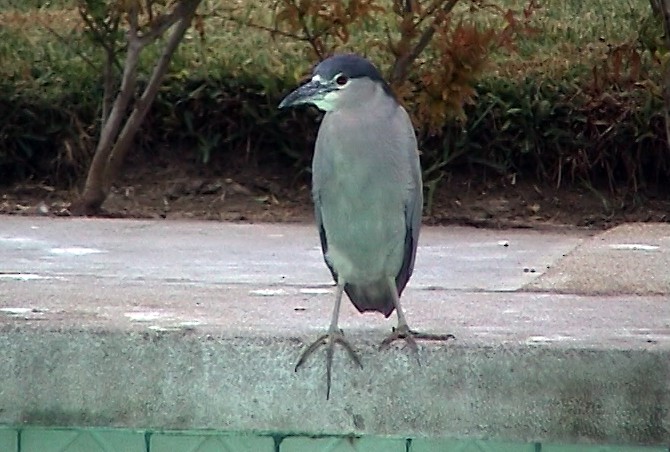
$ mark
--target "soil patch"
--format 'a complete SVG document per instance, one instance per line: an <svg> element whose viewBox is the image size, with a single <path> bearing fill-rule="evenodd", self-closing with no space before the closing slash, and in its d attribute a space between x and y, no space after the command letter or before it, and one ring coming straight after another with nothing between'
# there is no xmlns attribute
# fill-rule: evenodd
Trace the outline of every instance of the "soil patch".
<svg viewBox="0 0 670 452"><path fill-rule="evenodd" d="M124 172L105 204L103 216L126 218L199 219L223 221L254 222L313 222L309 173L279 165L228 168L221 164L201 165L184 158L163 156L150 158L144 156L128 163ZM424 223L436 225L452 224L499 228L521 227L534 228L580 227L602 229L625 222L670 222L670 198L669 194L627 195L583 186L557 189L529 181L515 180L497 175L490 177L468 171L455 170L444 176L424 217ZM0 188L0 214L69 216L69 203L78 196L76 189L64 190L42 183L23 183Z"/></svg>

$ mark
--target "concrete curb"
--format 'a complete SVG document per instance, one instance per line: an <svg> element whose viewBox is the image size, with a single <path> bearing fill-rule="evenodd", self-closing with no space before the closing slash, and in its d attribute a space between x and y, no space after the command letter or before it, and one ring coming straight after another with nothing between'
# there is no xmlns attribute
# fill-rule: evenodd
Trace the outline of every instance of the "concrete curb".
<svg viewBox="0 0 670 452"><path fill-rule="evenodd" d="M562 294L541 287L543 277L573 271L565 265L573 254L587 252L592 240L580 232L572 234L525 231L485 231L462 228L426 228L415 276L404 298L410 324L417 330L456 334L456 342L420 344L421 366L399 345L381 352L377 345L395 323L373 314L360 315L349 305L343 308L340 325L361 355L365 369L356 369L340 349L335 354L332 397L326 402L323 352L318 353L297 373L292 369L302 348L326 328L332 305L332 288L317 248L318 240L310 227L295 225L224 225L216 223L144 222L2 218L0 225L0 351L0 424L9 425L271 432L310 435L376 435L398 437L447 437L542 442L666 445L670 444L670 300L668 295Z"/></svg>

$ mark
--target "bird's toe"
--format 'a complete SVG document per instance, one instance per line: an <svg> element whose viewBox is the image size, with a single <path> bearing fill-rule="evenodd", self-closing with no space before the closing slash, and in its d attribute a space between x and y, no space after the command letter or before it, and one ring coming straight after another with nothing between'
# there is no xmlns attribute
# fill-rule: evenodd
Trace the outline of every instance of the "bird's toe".
<svg viewBox="0 0 670 452"><path fill-rule="evenodd" d="M385 338L381 343L379 349L384 350L388 349L392 343L398 340L404 340L408 347L419 363L417 340L446 341L456 338L453 334L435 334L418 332L411 330L407 325L402 325L393 329L390 335Z"/></svg>
<svg viewBox="0 0 670 452"><path fill-rule="evenodd" d="M326 398L329 399L332 377L332 365L335 347L336 344L340 344L344 348L351 359L358 367L363 368L362 363L357 353L351 344L345 338L341 330L335 330L327 333L317 338L301 355L295 367L295 372L306 362L307 358L315 352L319 348L324 345L326 346L326 367L327 387Z"/></svg>

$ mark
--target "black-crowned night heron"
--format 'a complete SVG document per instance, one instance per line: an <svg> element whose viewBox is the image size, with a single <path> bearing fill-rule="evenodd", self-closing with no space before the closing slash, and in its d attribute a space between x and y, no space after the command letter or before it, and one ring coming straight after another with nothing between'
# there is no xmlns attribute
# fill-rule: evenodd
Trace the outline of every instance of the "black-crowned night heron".
<svg viewBox="0 0 670 452"><path fill-rule="evenodd" d="M404 339L413 351L417 350L415 339L445 340L454 336L416 333L410 329L400 305L399 298L413 271L421 220L423 199L421 173L416 137L407 111L399 104L378 70L367 59L351 54L329 57L315 67L311 80L291 93L280 103L279 108L311 103L326 112L319 129L313 158L312 189L316 220L325 261L337 284L335 305L329 330L306 349L296 365L296 371L320 345L327 345L327 398L330 392L332 361L335 343L341 344L356 364L362 366L359 358L338 327L338 319L343 290L359 311L377 311L388 317L396 309L398 319L397 328L381 343L384 348L397 339Z"/></svg>

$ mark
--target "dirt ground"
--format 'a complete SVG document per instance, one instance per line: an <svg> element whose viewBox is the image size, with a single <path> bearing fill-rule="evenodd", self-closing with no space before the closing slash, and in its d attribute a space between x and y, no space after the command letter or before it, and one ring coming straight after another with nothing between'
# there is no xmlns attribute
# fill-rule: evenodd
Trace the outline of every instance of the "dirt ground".
<svg viewBox="0 0 670 452"><path fill-rule="evenodd" d="M128 218L187 219L246 222L313 222L308 173L284 168L265 168L227 169L221 165L201 165L182 159L153 158L148 161L129 162L105 204L103 216ZM425 212L424 223L436 225L454 224L496 228L550 228L573 227L603 229L624 222L670 222L670 196L624 196L584 186L559 189L521 180L513 180L496 175L485 179L482 174L467 174L455 170L445 174L434 195L432 204ZM70 202L78 196L76 189L60 190L42 183L23 183L0 188L0 214L68 216Z"/></svg>

